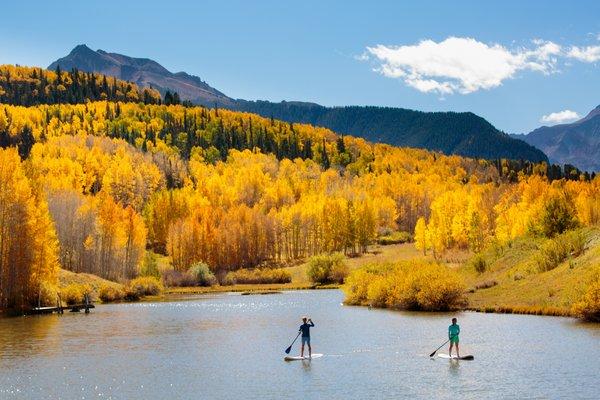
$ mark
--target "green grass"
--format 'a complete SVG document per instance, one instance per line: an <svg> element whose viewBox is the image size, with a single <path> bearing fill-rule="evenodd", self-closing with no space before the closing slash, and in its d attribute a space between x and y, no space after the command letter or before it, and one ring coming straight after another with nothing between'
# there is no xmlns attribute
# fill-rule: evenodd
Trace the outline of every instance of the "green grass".
<svg viewBox="0 0 600 400"><path fill-rule="evenodd" d="M551 271L540 272L536 262L536 258L547 239L527 237L513 241L509 246L489 249L481 255L486 260L486 271L479 275L470 263L466 263L458 269L470 289L484 282L496 281L498 285L488 288L480 289L468 294L469 308L477 310L526 313L530 311L537 314L568 315L572 305L582 294L592 271L600 265L600 230L587 228L581 231L586 236L586 250L578 256L570 256Z"/></svg>

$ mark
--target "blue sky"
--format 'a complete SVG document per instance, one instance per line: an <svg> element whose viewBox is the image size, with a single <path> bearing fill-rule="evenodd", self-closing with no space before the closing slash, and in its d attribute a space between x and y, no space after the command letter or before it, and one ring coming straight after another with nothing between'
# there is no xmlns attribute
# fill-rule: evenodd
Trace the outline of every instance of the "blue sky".
<svg viewBox="0 0 600 400"><path fill-rule="evenodd" d="M540 125L564 121L582 116L600 103L600 1L503 1L496 4L484 1L443 2L357 1L172 1L110 1L12 2L2 5L0 17L0 62L43 66L68 53L76 44L85 43L92 48L154 59L173 71L184 71L197 75L232 98L312 101L325 105L383 105L431 111L471 111L484 117L500 129L513 133L527 132Z"/></svg>

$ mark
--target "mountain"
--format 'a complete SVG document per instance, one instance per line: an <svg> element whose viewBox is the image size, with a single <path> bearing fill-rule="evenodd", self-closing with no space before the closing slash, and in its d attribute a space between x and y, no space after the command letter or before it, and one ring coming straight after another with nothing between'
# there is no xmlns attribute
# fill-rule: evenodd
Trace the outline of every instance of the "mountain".
<svg viewBox="0 0 600 400"><path fill-rule="evenodd" d="M513 138L497 129L484 119L472 113L438 112L423 112L399 108L350 106L346 107L325 107L314 103L300 102L287 102L249 101L231 98L210 86L198 78L184 72L172 73L153 60L141 58L134 58L115 53L108 53L102 50L94 51L84 45L79 45L72 50L70 54L50 64L49 69L54 69L59 65L64 71L74 68L89 72L97 72L131 81L141 86L152 87L164 94L167 89L178 92L182 99L210 107L214 106L253 113L290 122L307 123L325 127L339 133L363 137L370 141L439 151L443 153L479 158L493 159L497 158L522 159L536 162L549 160L543 152L520 140Z"/></svg>
<svg viewBox="0 0 600 400"><path fill-rule="evenodd" d="M362 137L370 141L439 151L446 154L454 154L477 158L493 159L497 158L522 159L538 162L547 160L546 154L521 140L513 138L498 130L483 118L469 112L424 112L399 108L366 106L324 107L314 103L292 102L273 103L264 101L251 102L238 100L235 109L291 122L299 122L326 127L336 132Z"/></svg>
<svg viewBox="0 0 600 400"><path fill-rule="evenodd" d="M528 143L541 149L547 154L551 161L563 164L571 164L583 170L592 171L596 172L600 171L600 105L594 109L585 117L572 123L552 126L543 126L534 130L528 134L523 136L518 136Z"/></svg>
<svg viewBox="0 0 600 400"><path fill-rule="evenodd" d="M58 66L63 70L70 70L74 68L82 71L100 73L135 83L142 87L151 87L164 94L167 90L176 91L183 100L188 100L194 103L213 107L214 103L224 106L231 105L234 101L217 90L213 88L196 76L190 75L184 72L172 73L155 61L144 58L135 58L115 53L109 53L102 50L95 51L83 44L77 46L66 56L55 61L47 68L53 70Z"/></svg>

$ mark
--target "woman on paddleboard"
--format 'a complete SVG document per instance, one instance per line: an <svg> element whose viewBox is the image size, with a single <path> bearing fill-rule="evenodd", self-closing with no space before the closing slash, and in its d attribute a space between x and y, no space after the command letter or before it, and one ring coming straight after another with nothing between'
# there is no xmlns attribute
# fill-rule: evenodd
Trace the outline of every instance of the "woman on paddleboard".
<svg viewBox="0 0 600 400"><path fill-rule="evenodd" d="M459 350L459 341L460 327L457 323L457 319L456 318L452 318L452 324L449 326L448 331L450 343L449 354L450 358L452 355L452 349L455 344L456 347L456 351L457 357L461 358L460 357Z"/></svg>
<svg viewBox="0 0 600 400"><path fill-rule="evenodd" d="M302 333L301 352L301 357L305 356L304 355L304 347L306 343L308 346L309 354L309 358L313 357L312 356L312 352L310 340L310 328L315 326L311 319L306 317L302 317L303 324L300 327L298 331Z"/></svg>

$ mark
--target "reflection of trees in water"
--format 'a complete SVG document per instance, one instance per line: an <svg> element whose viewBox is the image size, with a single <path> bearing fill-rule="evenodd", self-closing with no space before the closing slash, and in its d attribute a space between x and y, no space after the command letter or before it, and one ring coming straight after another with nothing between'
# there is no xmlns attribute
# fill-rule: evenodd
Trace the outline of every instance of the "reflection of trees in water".
<svg viewBox="0 0 600 400"><path fill-rule="evenodd" d="M0 319L0 349L2 349L0 357L5 358L13 358L28 357L32 354L40 355L51 354L61 351L62 342L60 333L57 331L59 327L58 323L59 315L45 315L43 316L35 316L8 318L4 318Z"/></svg>

